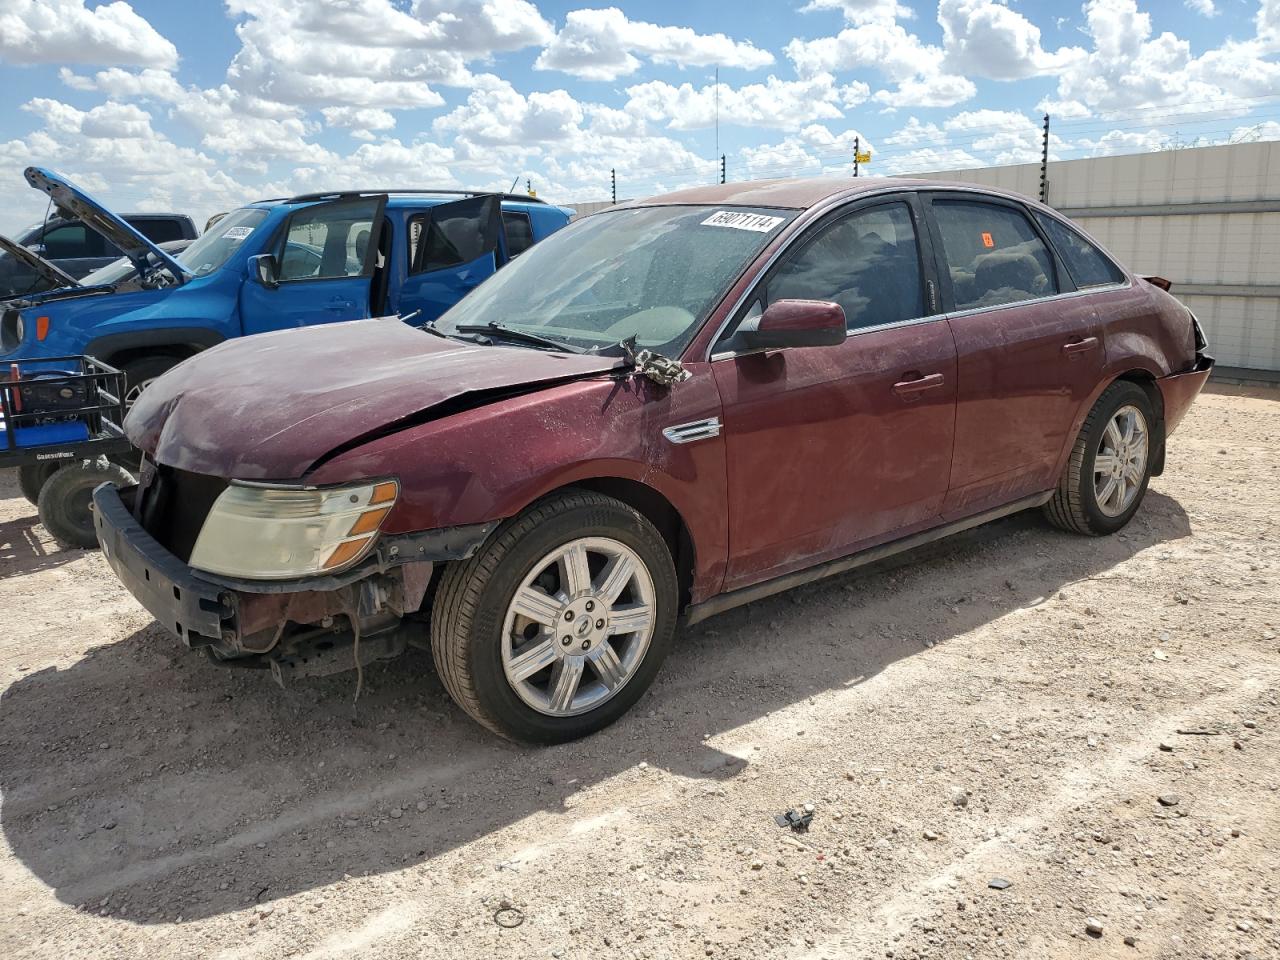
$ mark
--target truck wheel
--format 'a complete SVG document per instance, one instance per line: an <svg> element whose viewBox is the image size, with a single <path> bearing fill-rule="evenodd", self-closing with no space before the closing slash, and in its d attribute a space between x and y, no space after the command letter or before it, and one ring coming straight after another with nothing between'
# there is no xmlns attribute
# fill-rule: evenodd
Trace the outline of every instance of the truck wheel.
<svg viewBox="0 0 1280 960"><path fill-rule="evenodd" d="M38 511L40 520L48 532L65 547L90 549L97 546L94 519L91 507L92 491L105 481L123 487L134 482L133 477L122 467L102 459L70 464L57 471L45 482L38 499Z"/></svg>
<svg viewBox="0 0 1280 960"><path fill-rule="evenodd" d="M50 476L60 467L65 465L61 462L55 461L24 465L18 468L18 482L21 493L33 505L38 504L38 498L41 489Z"/></svg>
<svg viewBox="0 0 1280 960"><path fill-rule="evenodd" d="M136 359L123 364L120 368L125 377L125 403L126 411L131 408L142 391L160 376L181 362L180 358L167 355L158 355Z"/></svg>
<svg viewBox="0 0 1280 960"><path fill-rule="evenodd" d="M1126 525L1140 506L1149 484L1153 449L1150 438L1156 420L1150 401L1141 387L1129 381L1115 381L1104 391L1084 421L1054 496L1044 507L1045 514L1053 524L1068 531L1095 536L1114 533Z"/></svg>
<svg viewBox="0 0 1280 960"><path fill-rule="evenodd" d="M443 573L432 611L432 650L438 672L451 697L477 721L505 738L555 744L579 738L607 726L629 709L652 682L670 646L677 617L678 589L672 556L657 529L636 510L617 500L587 490L551 495L502 525L469 560L452 563Z"/></svg>

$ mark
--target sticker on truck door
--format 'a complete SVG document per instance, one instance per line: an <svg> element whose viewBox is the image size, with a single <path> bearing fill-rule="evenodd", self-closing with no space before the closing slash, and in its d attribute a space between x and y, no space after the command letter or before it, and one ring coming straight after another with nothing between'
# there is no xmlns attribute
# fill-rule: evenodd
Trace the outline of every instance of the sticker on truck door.
<svg viewBox="0 0 1280 960"><path fill-rule="evenodd" d="M701 222L703 225L743 230L755 232L768 233L784 222L784 218L745 212L725 211L716 212Z"/></svg>

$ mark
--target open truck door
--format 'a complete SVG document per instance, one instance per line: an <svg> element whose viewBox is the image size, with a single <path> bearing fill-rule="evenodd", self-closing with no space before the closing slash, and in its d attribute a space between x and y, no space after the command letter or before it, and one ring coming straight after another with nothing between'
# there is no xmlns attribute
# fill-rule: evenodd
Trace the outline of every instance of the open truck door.
<svg viewBox="0 0 1280 960"><path fill-rule="evenodd" d="M269 252L250 258L248 280L242 286L240 296L242 328L245 335L328 322L338 322L370 317L374 273L378 265L378 242L387 196L381 194L326 201L299 208L290 215Z"/></svg>
<svg viewBox="0 0 1280 960"><path fill-rule="evenodd" d="M493 274L500 264L500 238L502 234L501 199L498 195L484 195L438 205L413 217L409 224L408 274L401 288L397 311L403 315L419 311L414 323L433 321L471 290Z"/></svg>

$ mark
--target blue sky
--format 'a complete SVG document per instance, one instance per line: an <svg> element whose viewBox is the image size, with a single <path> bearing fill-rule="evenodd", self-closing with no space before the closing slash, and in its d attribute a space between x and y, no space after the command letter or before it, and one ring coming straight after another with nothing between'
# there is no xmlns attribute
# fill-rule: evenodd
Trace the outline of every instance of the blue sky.
<svg viewBox="0 0 1280 960"><path fill-rule="evenodd" d="M722 152L731 178L846 173L855 136L874 153L868 173L918 172L1037 159L1042 113L1053 115L1051 155L1060 158L1154 149L1180 144L1280 137L1280 0L934 0L798 0L770 3L693 1L597 5L519 0L121 0L0 0L0 202L0 231L11 231L44 213L38 197L20 178L23 166L40 163L65 173L119 208L177 209L203 216L261 196L328 188L432 185L506 189L529 178L542 197L567 202L608 198L610 169L617 169L620 196L644 195L716 177Z"/></svg>

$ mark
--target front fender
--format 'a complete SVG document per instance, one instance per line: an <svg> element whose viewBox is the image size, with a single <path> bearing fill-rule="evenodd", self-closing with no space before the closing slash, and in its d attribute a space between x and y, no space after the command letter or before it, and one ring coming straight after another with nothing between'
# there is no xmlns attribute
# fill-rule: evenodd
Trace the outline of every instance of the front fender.
<svg viewBox="0 0 1280 960"><path fill-rule="evenodd" d="M717 591L722 581L728 548L724 444L719 436L679 445L662 436L664 428L720 415L720 398L707 364L688 365L694 377L669 389L638 376L598 378L554 386L454 413L441 410L441 417L377 439L329 460L306 476L310 483L338 483L394 474L401 482L401 496L383 529L391 534L499 520L514 516L545 494L587 479L620 478L648 486L666 498L681 515L693 541L696 559L693 589L696 598Z"/></svg>

